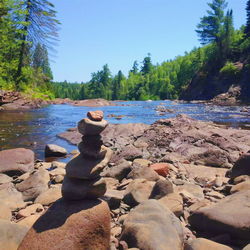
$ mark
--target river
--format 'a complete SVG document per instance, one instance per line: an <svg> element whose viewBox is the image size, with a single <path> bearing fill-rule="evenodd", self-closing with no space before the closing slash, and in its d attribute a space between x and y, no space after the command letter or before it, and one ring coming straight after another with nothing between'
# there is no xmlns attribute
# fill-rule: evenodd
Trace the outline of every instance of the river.
<svg viewBox="0 0 250 250"><path fill-rule="evenodd" d="M56 135L72 127L76 127L77 122L86 116L87 111L92 110L102 110L105 114L105 119L112 123L142 123L151 124L159 119L175 117L178 114L186 114L196 119L226 124L233 127L250 129L250 114L241 112L242 107L238 106L229 107L208 105L204 104L183 103L168 101L133 101L129 102L116 102L117 106L94 107L96 108L74 106L65 104L61 105L52 105L39 109L27 111L4 111L0 112L0 150L21 147L29 148L35 151L37 159L44 160L44 149L46 144L50 143L59 145L66 148L69 152L77 148L56 136ZM154 109L159 105L172 110L174 113L166 113L162 115ZM120 119L113 117L109 117L111 114L125 116Z"/></svg>

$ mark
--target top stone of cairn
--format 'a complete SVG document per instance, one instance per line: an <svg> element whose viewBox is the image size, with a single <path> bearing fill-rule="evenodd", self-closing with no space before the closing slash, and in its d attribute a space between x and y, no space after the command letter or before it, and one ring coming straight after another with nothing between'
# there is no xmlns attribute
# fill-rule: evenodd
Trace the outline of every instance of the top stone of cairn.
<svg viewBox="0 0 250 250"><path fill-rule="evenodd" d="M85 136L92 135L98 135L107 127L108 123L107 121L102 119L103 117L103 112L101 111L90 111L92 112L88 112L87 115L90 118L85 118L81 120L78 124L78 132Z"/></svg>
<svg viewBox="0 0 250 250"><path fill-rule="evenodd" d="M104 116L103 111L89 111L87 114L87 116L90 120L95 121L102 121L102 120Z"/></svg>

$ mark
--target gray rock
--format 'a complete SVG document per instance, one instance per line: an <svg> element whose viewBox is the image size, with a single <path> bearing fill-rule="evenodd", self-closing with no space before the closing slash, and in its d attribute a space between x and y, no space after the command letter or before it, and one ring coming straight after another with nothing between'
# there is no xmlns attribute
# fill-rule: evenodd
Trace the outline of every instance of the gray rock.
<svg viewBox="0 0 250 250"><path fill-rule="evenodd" d="M152 199L159 199L171 193L173 193L174 189L173 190L173 185L168 179L162 180L161 179L157 181L154 186L149 198Z"/></svg>
<svg viewBox="0 0 250 250"><path fill-rule="evenodd" d="M131 182L126 189L123 200L125 203L132 207L137 205L144 201L148 200L154 186L155 182L151 181L148 181L144 179L136 179Z"/></svg>
<svg viewBox="0 0 250 250"><path fill-rule="evenodd" d="M122 230L121 240L127 242L129 248L135 247L140 249L169 250L183 250L183 230L180 222L177 218L173 213L162 206L158 201L154 200L149 200L144 202L131 211L125 219L123 226L123 232Z"/></svg>
<svg viewBox="0 0 250 250"><path fill-rule="evenodd" d="M87 158L85 157L81 154L76 157L69 162L68 163L66 167L66 173L67 177L72 178L84 179L86 180L93 179L97 178L103 169L108 163L111 158L112 154L112 150L108 148L104 147L106 148L106 153L104 158L102 159L93 159Z"/></svg>
<svg viewBox="0 0 250 250"><path fill-rule="evenodd" d="M102 176L115 178L116 179L120 181L121 181L124 177L125 179L131 170L131 166L129 162L123 159L122 159L119 161L113 166L104 170L103 173L101 173Z"/></svg>
<svg viewBox="0 0 250 250"><path fill-rule="evenodd" d="M79 179L69 178L65 176L62 187L62 195L65 199L70 200L92 199L95 199L100 197L104 195L106 191L106 183L103 179L99 178L94 180L87 180Z"/></svg>
<svg viewBox="0 0 250 250"><path fill-rule="evenodd" d="M45 148L45 157L59 157L67 155L67 150L64 148L54 144L47 144Z"/></svg>
<svg viewBox="0 0 250 250"><path fill-rule="evenodd" d="M98 121L93 121L87 118L83 118L78 124L78 131L83 135L98 135L107 127L108 123L106 120Z"/></svg>
<svg viewBox="0 0 250 250"><path fill-rule="evenodd" d="M201 208L197 210L188 218L189 222L193 228L199 231L203 231L208 232L214 234L222 234L229 233L233 238L244 239L250 239L250 205L250 190L236 193L225 198L221 200L217 203L213 205L207 207Z"/></svg>
<svg viewBox="0 0 250 250"><path fill-rule="evenodd" d="M30 175L27 179L20 183L16 184L16 187L18 191L22 192L23 198L26 201L33 200L38 197L41 193L45 192L48 188L48 184L50 180L49 173L47 170L41 169L37 169L39 170L35 171L32 173Z"/></svg>
<svg viewBox="0 0 250 250"><path fill-rule="evenodd" d="M159 180L160 176L152 169L150 167L135 165L132 167L132 171L128 174L127 178L136 179L145 179L149 181L155 181Z"/></svg>
<svg viewBox="0 0 250 250"><path fill-rule="evenodd" d="M0 151L0 173L5 173L9 175L19 175L33 170L34 168L34 152L28 149L20 148L15 148L17 149L13 149Z"/></svg>

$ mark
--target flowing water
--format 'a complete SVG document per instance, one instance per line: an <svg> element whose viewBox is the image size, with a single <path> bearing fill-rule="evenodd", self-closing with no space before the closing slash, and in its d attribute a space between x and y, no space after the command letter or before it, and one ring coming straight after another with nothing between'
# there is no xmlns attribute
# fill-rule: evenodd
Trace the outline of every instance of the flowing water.
<svg viewBox="0 0 250 250"><path fill-rule="evenodd" d="M93 108L87 107L80 107L69 105L51 105L40 109L28 111L8 111L0 112L0 150L19 147L29 148L35 151L37 158L44 159L44 148L46 144L50 143L59 145L66 148L69 152L77 148L56 136L56 135L72 127L76 127L77 122L81 119L86 116L87 111L92 110L103 110L105 114L105 118L111 123L142 123L151 124L159 119L175 117L178 114L186 114L192 117L200 120L209 121L226 124L233 127L250 129L250 112L246 113L240 112L242 107L238 106L228 107L189 103L178 103L170 101L133 101L129 102L116 102L117 106L109 106ZM163 115L155 110L159 105L172 110L174 113L166 113ZM120 119L108 116L112 114L124 116Z"/></svg>

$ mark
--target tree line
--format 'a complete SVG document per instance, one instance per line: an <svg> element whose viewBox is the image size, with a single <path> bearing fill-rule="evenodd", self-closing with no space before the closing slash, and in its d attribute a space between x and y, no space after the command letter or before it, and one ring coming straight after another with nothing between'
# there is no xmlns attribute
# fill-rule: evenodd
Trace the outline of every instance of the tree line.
<svg viewBox="0 0 250 250"><path fill-rule="evenodd" d="M51 82L53 76L49 65L48 52L52 50L56 43L58 36L57 31L60 23L56 18L56 12L53 4L46 0L27 0L23 1L11 0L2 0L0 4L0 88L14 89L30 93L42 94L51 98L55 97L77 99L102 98L110 100L138 100L177 99L187 88L193 79L198 75L204 77L218 73L231 77L236 77L240 72L234 62L241 61L250 69L249 57L250 53L250 0L246 1L246 10L247 16L246 23L239 29L235 29L233 23L233 11L228 9L226 0L212 0L208 4L207 14L201 18L196 29L197 34L201 43L201 47L196 48L182 56L178 56L172 60L168 60L160 64L153 64L150 54L146 55L142 62L135 61L131 66L131 70L126 75L120 70L113 76L107 64L98 71L91 74L91 80L85 83Z"/></svg>

